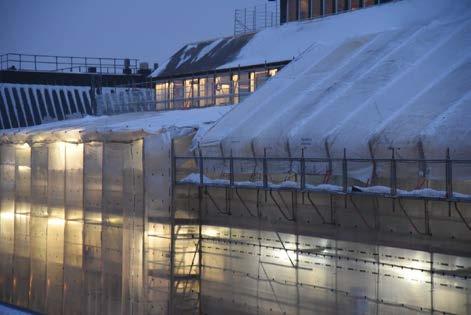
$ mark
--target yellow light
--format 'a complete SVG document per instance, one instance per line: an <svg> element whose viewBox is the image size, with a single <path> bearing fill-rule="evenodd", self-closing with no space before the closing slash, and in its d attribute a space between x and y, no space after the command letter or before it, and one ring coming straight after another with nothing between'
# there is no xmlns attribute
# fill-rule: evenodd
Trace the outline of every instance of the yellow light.
<svg viewBox="0 0 471 315"><path fill-rule="evenodd" d="M30 147L31 146L27 143L23 143L23 144L17 146L21 149L29 149Z"/></svg>
<svg viewBox="0 0 471 315"><path fill-rule="evenodd" d="M408 280L413 282L417 282L418 281L419 283L427 281L431 280L430 279L430 273L426 271L423 271L420 269L424 267L418 262L414 262L409 266L410 268L405 267L400 269L397 269L397 273L401 276Z"/></svg>
<svg viewBox="0 0 471 315"><path fill-rule="evenodd" d="M209 227L205 227L204 230L203 234L204 234L209 237L218 237L220 234L220 230L216 228L207 226Z"/></svg>
<svg viewBox="0 0 471 315"><path fill-rule="evenodd" d="M272 77L276 75L278 71L278 69L270 69L269 72L269 76Z"/></svg>
<svg viewBox="0 0 471 315"><path fill-rule="evenodd" d="M65 224L65 220L61 218L59 218L52 217L48 219L48 223L49 225L60 226Z"/></svg>
<svg viewBox="0 0 471 315"><path fill-rule="evenodd" d="M5 212L1 212L0 217L3 222L3 220L8 221L6 220L10 221L14 219L15 215L13 211L7 211Z"/></svg>
<svg viewBox="0 0 471 315"><path fill-rule="evenodd" d="M18 166L18 171L20 172L24 172L32 170L31 169L29 166L21 165Z"/></svg>

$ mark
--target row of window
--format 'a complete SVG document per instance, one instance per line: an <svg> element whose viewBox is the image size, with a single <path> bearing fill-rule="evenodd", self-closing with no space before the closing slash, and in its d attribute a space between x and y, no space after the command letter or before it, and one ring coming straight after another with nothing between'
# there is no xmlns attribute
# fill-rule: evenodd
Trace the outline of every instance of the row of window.
<svg viewBox="0 0 471 315"><path fill-rule="evenodd" d="M282 6L286 5L286 10L281 7L281 12L285 11L286 16L282 17L282 21L293 21L312 18L320 16L332 14L343 11L361 8L381 3L389 2L392 0L287 0L281 3Z"/></svg>
<svg viewBox="0 0 471 315"><path fill-rule="evenodd" d="M156 95L157 109L187 108L194 107L202 107L216 105L236 104L240 102L247 96L252 93L264 83L269 78L276 75L279 69L275 68L269 69L261 69L257 71L240 71L214 75L199 76L190 78L179 79L175 79L159 82L155 85Z"/></svg>

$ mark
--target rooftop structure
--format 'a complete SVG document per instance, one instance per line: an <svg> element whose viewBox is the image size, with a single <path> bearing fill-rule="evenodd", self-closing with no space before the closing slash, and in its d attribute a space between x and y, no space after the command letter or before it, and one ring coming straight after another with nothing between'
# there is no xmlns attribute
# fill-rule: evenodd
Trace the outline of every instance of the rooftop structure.
<svg viewBox="0 0 471 315"><path fill-rule="evenodd" d="M303 34L310 38L310 46L257 93L235 108L212 128L201 140L200 146L213 153L230 152L240 156L263 156L265 150L270 156L300 156L302 148L308 157L343 157L344 148L350 157L365 158L391 157L391 148L397 148L396 154L403 157L432 158L444 157L448 145L455 157L469 157L471 149L467 140L469 128L464 117L468 117L470 63L470 6L466 1L458 1L451 6L435 1L403 1L302 24L301 28L292 30L291 38ZM449 138L438 144L434 135L442 134L439 127L446 121L450 124L446 133ZM361 23L363 27L350 32L343 31Z"/></svg>
<svg viewBox="0 0 471 315"><path fill-rule="evenodd" d="M0 129L18 128L37 125L42 123L97 114L96 95L101 92L103 88L123 84L131 84L144 81L150 70L145 64L141 65L137 59L117 58L101 58L69 56L32 55L9 53L0 56Z"/></svg>

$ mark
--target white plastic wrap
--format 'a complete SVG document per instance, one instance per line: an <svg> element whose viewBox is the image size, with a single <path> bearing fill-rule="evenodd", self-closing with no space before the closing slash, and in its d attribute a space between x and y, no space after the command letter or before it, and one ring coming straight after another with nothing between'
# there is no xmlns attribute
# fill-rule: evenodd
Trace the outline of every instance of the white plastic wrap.
<svg viewBox="0 0 471 315"><path fill-rule="evenodd" d="M371 10L368 18L378 24L372 33L353 33L350 39L344 39L340 33L335 36L339 41L332 40L321 45L317 41L323 36L313 31L311 39L313 45L287 66L274 78L252 96L240 104L198 139L205 155L229 156L230 152L235 156L262 156L266 150L268 156L300 157L302 148L306 157L342 158L345 149L348 158L391 158L391 146L399 149L396 158L420 158L419 150L430 152L431 148L418 148L421 131L436 117L450 110L469 90L469 63L471 44L470 4L465 1L455 1L440 17L428 18L424 15L405 19L413 8L407 6L421 2L408 1L397 6L405 5L398 14L386 22L375 21L376 15L384 8L378 7ZM455 141L464 130L469 130L468 122L463 120L449 126L448 138L437 142L443 143L443 147L434 147L438 152L427 156L439 156L444 160L448 142L454 142L455 153L452 158L470 156L465 139L460 145ZM349 176L364 182L371 180L373 167L364 165L350 166ZM317 173L328 172L325 164L316 166ZM277 171L286 172L286 167L279 166ZM339 175L340 168L334 168L334 175ZM430 12L438 8L430 5ZM328 22L318 21L320 25ZM377 172L383 172L379 166Z"/></svg>

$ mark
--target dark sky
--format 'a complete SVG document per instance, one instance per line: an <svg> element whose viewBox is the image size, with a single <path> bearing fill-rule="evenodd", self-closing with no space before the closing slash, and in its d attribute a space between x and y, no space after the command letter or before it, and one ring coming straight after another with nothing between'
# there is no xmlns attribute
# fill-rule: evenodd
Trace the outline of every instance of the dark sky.
<svg viewBox="0 0 471 315"><path fill-rule="evenodd" d="M0 0L0 54L11 52L21 53L102 57L126 57L142 59L151 63L163 61L185 43L233 34L233 23L234 9L248 7L257 4L264 4L268 0Z"/></svg>

